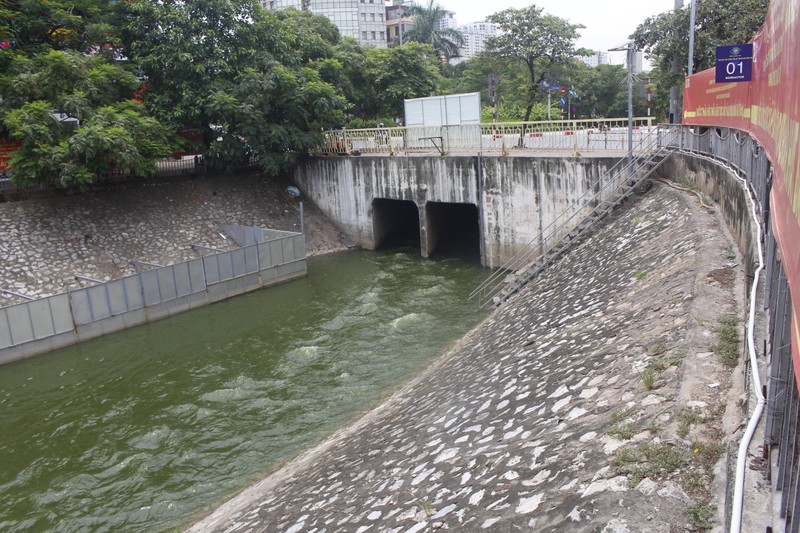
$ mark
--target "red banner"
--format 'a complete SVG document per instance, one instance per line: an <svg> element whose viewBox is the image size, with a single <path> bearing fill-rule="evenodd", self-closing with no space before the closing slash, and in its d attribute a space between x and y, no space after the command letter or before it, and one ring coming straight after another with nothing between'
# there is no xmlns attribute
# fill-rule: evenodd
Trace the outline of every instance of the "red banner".
<svg viewBox="0 0 800 533"><path fill-rule="evenodd" d="M797 0L771 0L765 23L753 39L753 76L750 82L719 84L714 83L714 69L708 70L687 78L684 93L684 124L729 127L747 131L764 147L773 166L773 185L770 198L773 228L782 254L783 263L792 293L792 348L796 379L800 383L800 269L800 63L797 59L800 48L800 6Z"/></svg>

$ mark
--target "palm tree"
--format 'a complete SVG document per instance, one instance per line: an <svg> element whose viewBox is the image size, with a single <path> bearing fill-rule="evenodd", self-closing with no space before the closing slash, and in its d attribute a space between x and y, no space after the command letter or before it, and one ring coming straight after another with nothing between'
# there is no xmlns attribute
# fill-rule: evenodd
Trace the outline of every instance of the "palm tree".
<svg viewBox="0 0 800 533"><path fill-rule="evenodd" d="M450 28L444 28L440 27L440 21L446 17L447 11L433 0L429 0L428 5L424 6L413 4L408 10L408 14L414 17L414 27L405 33L404 39L432 45L437 53L445 62L451 58L459 56L459 47L463 45L464 40L460 31Z"/></svg>

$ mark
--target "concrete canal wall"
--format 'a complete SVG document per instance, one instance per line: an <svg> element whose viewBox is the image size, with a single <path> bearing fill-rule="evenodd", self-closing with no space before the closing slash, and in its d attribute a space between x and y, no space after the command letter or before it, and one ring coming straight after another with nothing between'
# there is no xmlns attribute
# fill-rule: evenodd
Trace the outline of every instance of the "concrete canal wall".
<svg viewBox="0 0 800 533"><path fill-rule="evenodd" d="M607 174L618 161L618 157L548 157L412 156L391 157L310 157L301 162L295 172L295 180L308 197L354 241L366 249L373 249L379 245L375 227L375 201L384 199L413 202L418 209L421 252L426 258L432 246L428 236L437 233L429 216L428 203L472 204L478 208L481 254L483 265L497 267L531 242L535 241L567 206L588 198L592 190L599 190Z"/></svg>

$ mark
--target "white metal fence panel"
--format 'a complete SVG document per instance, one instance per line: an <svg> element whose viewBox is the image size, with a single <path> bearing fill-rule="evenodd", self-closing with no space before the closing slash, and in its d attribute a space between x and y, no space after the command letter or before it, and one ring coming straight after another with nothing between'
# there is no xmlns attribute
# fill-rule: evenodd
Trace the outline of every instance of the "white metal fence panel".
<svg viewBox="0 0 800 533"><path fill-rule="evenodd" d="M27 303L23 303L5 308L8 322L11 330L11 338L13 346L36 340L31 321Z"/></svg>

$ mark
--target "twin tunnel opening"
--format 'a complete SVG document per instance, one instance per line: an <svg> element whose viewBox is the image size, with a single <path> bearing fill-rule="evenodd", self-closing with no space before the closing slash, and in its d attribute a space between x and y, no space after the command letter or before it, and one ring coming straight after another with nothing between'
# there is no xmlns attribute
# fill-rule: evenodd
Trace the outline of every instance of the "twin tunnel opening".
<svg viewBox="0 0 800 533"><path fill-rule="evenodd" d="M436 202L426 202L424 209L424 226L420 220L420 210L413 201L384 199L374 199L372 206L375 249L388 249L402 247L413 247L419 249L422 255L432 259L455 257L481 262L479 216L477 206L471 204Z"/></svg>

